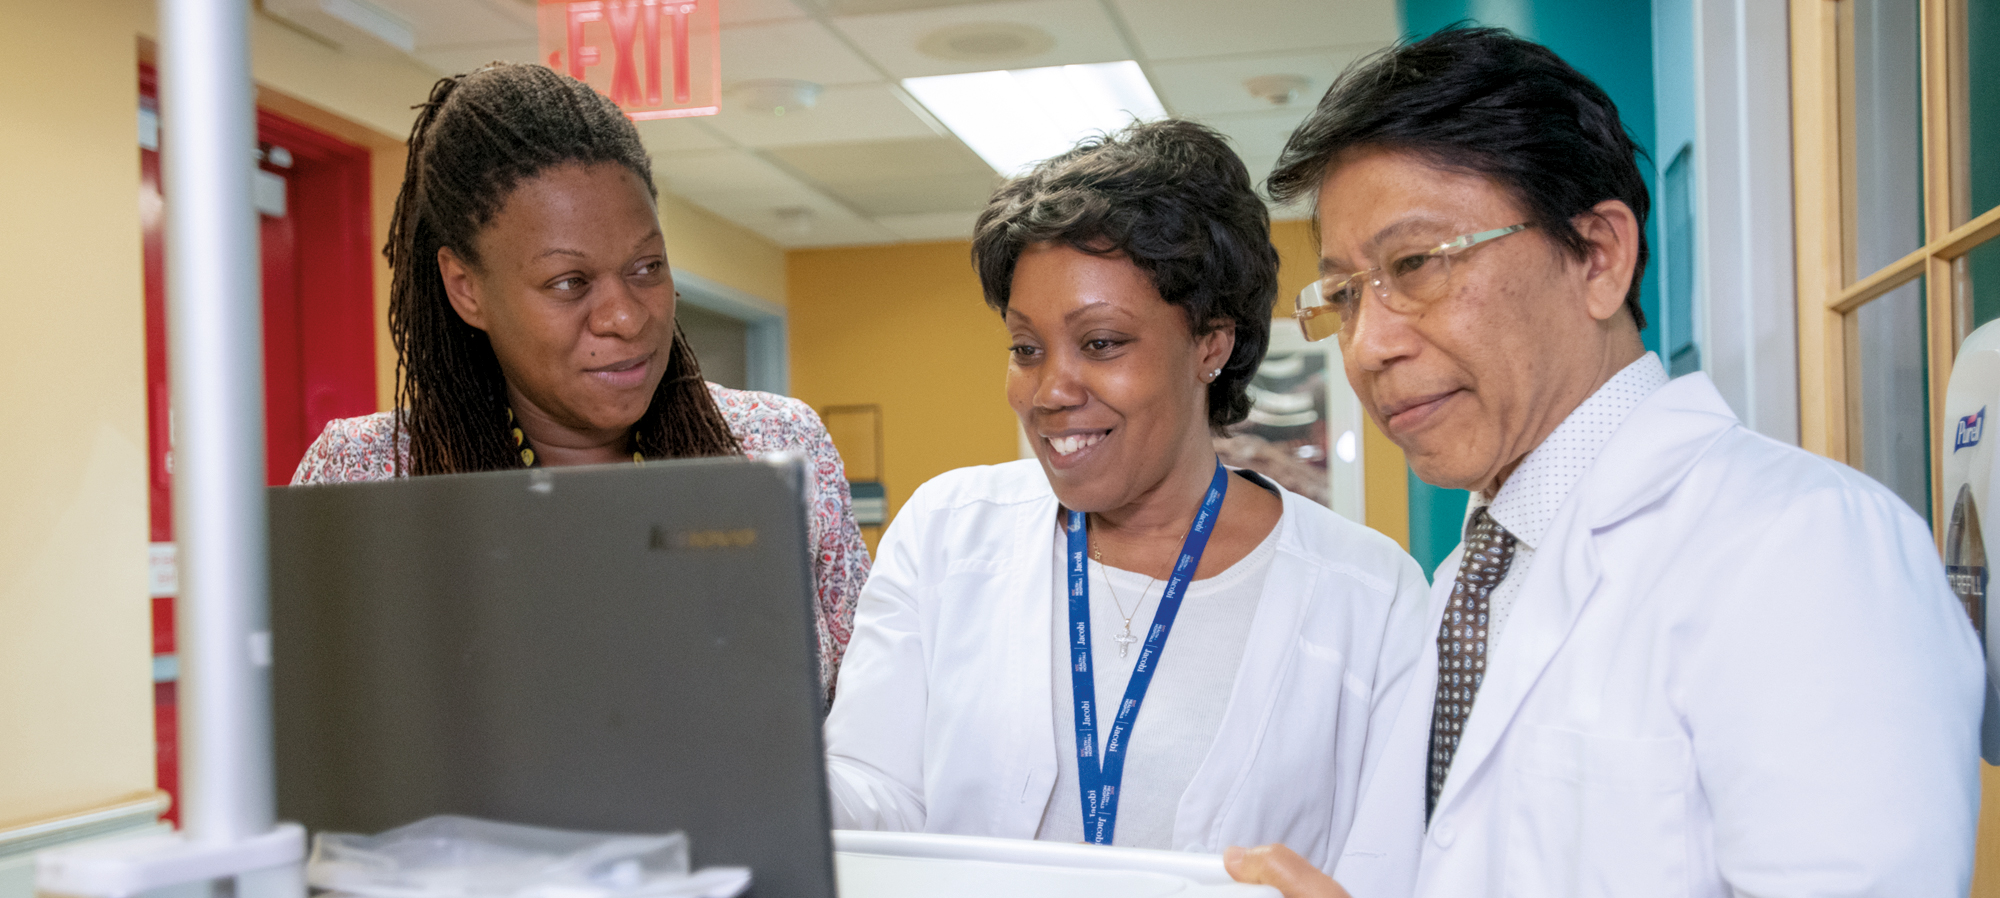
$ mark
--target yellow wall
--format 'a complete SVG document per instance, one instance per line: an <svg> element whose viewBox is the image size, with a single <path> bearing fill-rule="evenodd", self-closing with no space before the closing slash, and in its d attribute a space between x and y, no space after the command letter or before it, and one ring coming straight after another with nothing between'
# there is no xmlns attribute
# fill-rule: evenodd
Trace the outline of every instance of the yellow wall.
<svg viewBox="0 0 2000 898"><path fill-rule="evenodd" d="M378 410L392 410L395 406L395 383L397 360L388 325L389 294L392 276L385 256L380 251L387 242L390 224L408 156L403 140L395 140L391 145L374 149L371 154L371 214L373 219L374 239L372 244L375 298L376 355Z"/></svg>
<svg viewBox="0 0 2000 898"><path fill-rule="evenodd" d="M0 828L149 795L154 787L146 555L147 443L137 143L137 46L128 7L112 3L11 3L0 36L0 160L0 268L11 272L0 299L0 420L11 422L11 437L0 440L0 470L10 472L0 498L0 721Z"/></svg>
<svg viewBox="0 0 2000 898"><path fill-rule="evenodd" d="M782 248L675 195L663 192L659 199L659 214L671 265L781 305L786 304L788 295L787 254ZM655 161L656 180L660 179L659 162Z"/></svg>
<svg viewBox="0 0 2000 898"><path fill-rule="evenodd" d="M147 473L142 274L138 212L137 66L155 31L154 4L140 0L98 0L68 4L12 4L0 41L0 195L9 198L0 229L0 263L20 274L0 307L0 416L29 428L30 437L0 441L0 466L16 473L0 506L0 717L15 722L0 730L0 827L79 812L149 794L154 788L149 604L146 591ZM253 22L254 70L260 84L386 134L401 133L432 78L414 65L351 58L259 15Z"/></svg>
<svg viewBox="0 0 2000 898"><path fill-rule="evenodd" d="M147 0L92 0L74 3L10 3L0 38L0 190L8 214L0 217L0 264L16 273L0 302L0 418L15 423L13 436L0 442L0 469L13 472L0 503L0 721L0 829L101 807L151 793L154 786L149 604L146 591L147 471L142 272L138 210L137 75L156 35L155 5ZM252 21L253 63L260 104L371 149L376 247L383 241L403 166L402 139L436 75L409 62L350 56L261 14ZM769 242L668 195L661 200L661 218L676 265L778 303L786 298L785 253ZM390 402L394 361L386 330L387 270L377 262L378 398Z"/></svg>
<svg viewBox="0 0 2000 898"><path fill-rule="evenodd" d="M829 405L878 404L884 408L885 481L892 515L913 489L931 477L957 467L1010 460L1018 456L1016 422L1003 397L1005 330L983 302L966 241L879 247L792 251L788 256L793 393L819 410ZM1369 424L1364 439L1367 523L1408 546L1406 471L1403 453ZM1317 275L1317 249L1305 222L1278 222L1272 236L1280 254L1280 314L1290 314L1290 297Z"/></svg>
<svg viewBox="0 0 2000 898"><path fill-rule="evenodd" d="M1008 461L1018 457L1015 417L1003 396L1006 334L998 316L984 304L965 241L878 247L791 251L786 258L793 394L819 410L830 405L879 404L883 409L884 476L892 514L922 482L955 467Z"/></svg>

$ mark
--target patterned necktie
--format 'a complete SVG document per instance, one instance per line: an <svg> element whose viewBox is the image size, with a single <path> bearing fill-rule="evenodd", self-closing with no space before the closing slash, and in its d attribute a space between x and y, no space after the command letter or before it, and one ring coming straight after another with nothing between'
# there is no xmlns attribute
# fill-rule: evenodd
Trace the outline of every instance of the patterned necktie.
<svg viewBox="0 0 2000 898"><path fill-rule="evenodd" d="M1506 575L1514 555L1516 539L1492 519L1485 506L1476 510L1467 524L1466 543L1460 567L1438 635L1439 668L1431 731L1429 776L1426 800L1426 821L1435 809L1486 667L1490 597Z"/></svg>

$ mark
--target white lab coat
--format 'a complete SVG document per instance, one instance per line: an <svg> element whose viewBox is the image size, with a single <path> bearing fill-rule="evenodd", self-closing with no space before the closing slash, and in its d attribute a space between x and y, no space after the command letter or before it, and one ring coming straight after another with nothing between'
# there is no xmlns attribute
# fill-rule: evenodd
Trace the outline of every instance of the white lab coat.
<svg viewBox="0 0 2000 898"><path fill-rule="evenodd" d="M1052 667L1057 584L1054 559L1058 503L1037 461L951 471L925 484L906 503L885 535L859 607L825 732L836 827L1033 838L1052 797L1058 766ZM1285 491L1278 542L1217 740L1179 801L1173 831L1175 849L1213 853L1233 844L1281 842L1326 866L1346 838L1360 789L1376 767L1383 735L1415 670L1427 590L1421 570L1392 541Z"/></svg>
<svg viewBox="0 0 2000 898"><path fill-rule="evenodd" d="M1962 898L1968 889L1980 788L1977 753L1982 704L1982 658L1966 616L1948 590L1931 535L1900 499L1855 470L1760 436L1743 428L1704 375L1674 380L1637 407L1560 509L1534 559L1487 670L1428 832L1423 819L1425 766L1437 651L1430 637L1391 739L1393 764L1371 786L1334 875L1358 898L1418 896L1542 898L1759 896ZM1430 601L1429 630L1435 632L1458 563L1441 566Z"/></svg>

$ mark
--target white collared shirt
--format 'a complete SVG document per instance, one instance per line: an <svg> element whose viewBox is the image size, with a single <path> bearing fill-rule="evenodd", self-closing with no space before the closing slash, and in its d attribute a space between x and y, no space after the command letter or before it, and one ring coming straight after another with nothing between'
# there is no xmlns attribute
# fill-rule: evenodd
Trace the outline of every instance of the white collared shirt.
<svg viewBox="0 0 2000 898"><path fill-rule="evenodd" d="M1556 514L1577 483L1595 462L1607 442L1637 406L1671 379L1656 355L1649 352L1621 370L1567 416L1534 450L1530 451L1491 499L1474 492L1467 509L1467 520L1480 507L1487 507L1492 518L1517 540L1514 557L1506 575L1491 597L1488 645L1490 652L1502 633L1535 554Z"/></svg>

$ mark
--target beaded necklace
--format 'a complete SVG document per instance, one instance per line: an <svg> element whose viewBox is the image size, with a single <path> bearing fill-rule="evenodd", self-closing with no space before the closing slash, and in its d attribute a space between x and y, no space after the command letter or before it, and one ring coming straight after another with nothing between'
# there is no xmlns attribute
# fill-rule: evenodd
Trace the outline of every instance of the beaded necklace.
<svg viewBox="0 0 2000 898"><path fill-rule="evenodd" d="M524 432L519 426L510 407L507 412L509 430L514 445L518 452L524 467L538 467L538 456L526 439ZM632 454L633 463L643 463L645 459L642 453L635 450Z"/></svg>

